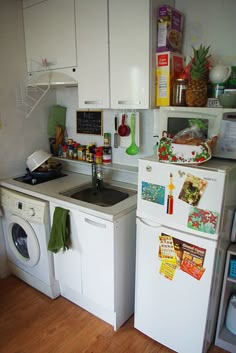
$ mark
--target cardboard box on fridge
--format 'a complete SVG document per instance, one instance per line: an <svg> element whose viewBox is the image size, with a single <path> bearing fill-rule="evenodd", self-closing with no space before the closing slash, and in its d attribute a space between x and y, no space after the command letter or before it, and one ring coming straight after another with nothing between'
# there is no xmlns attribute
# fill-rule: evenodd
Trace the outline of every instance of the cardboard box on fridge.
<svg viewBox="0 0 236 353"><path fill-rule="evenodd" d="M168 52L157 53L156 56L156 106L170 106L172 103L173 81L183 70L184 64L184 56L180 54L168 51Z"/></svg>

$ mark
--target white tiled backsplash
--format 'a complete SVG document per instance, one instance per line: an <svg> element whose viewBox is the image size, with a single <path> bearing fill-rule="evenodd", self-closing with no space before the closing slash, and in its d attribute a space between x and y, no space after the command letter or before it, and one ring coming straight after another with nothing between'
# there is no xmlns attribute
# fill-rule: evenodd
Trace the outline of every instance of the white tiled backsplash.
<svg viewBox="0 0 236 353"><path fill-rule="evenodd" d="M112 148L112 162L115 163L134 166L138 166L138 158L153 154L153 145L152 141L153 127L153 110L139 111L139 129L140 133L139 144L140 146L138 155L130 156L125 153L126 147ZM82 134L76 134L76 112L78 105L78 92L76 87L65 88L61 87L62 88L57 88L56 97L57 104L67 107L66 123L67 129L68 137L82 144L87 144L94 141L98 146L103 144L103 136L99 136ZM114 110L104 110L103 116L104 132L108 132L111 133L111 145L114 146L114 117L117 112ZM118 111L120 116L125 111Z"/></svg>

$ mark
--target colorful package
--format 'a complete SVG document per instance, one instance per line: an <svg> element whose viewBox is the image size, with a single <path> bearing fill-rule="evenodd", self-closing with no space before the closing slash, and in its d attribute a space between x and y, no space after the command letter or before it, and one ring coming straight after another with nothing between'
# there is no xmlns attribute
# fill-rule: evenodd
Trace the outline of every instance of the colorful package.
<svg viewBox="0 0 236 353"><path fill-rule="evenodd" d="M184 63L184 59L183 55L175 53L169 52L157 53L156 56L156 106L170 106L172 103L173 84L174 80L177 76L177 75L183 71Z"/></svg>
<svg viewBox="0 0 236 353"><path fill-rule="evenodd" d="M182 46L183 28L183 22L184 18L183 14L170 6L164 5L159 8L158 21L158 35L157 52L169 51L181 53Z"/></svg>

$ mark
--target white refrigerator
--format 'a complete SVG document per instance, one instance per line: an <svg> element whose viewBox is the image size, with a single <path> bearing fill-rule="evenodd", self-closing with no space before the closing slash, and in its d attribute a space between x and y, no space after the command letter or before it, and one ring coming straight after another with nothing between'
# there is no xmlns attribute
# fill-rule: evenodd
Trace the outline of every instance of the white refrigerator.
<svg viewBox="0 0 236 353"><path fill-rule="evenodd" d="M214 338L226 252L230 241L230 232L233 214L236 204L236 163L230 161L213 159L201 165L186 165L162 163L158 161L156 156L139 159L137 222L135 305L134 324L135 328L162 344L179 353L198 353L207 352Z"/></svg>

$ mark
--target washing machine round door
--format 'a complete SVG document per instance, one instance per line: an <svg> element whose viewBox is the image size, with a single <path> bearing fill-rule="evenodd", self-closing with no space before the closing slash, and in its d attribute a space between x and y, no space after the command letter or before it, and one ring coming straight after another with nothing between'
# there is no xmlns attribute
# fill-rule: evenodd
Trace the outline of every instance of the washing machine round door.
<svg viewBox="0 0 236 353"><path fill-rule="evenodd" d="M35 266L38 262L40 257L40 248L38 240L36 235L33 229L29 223L25 220L13 214L8 221L6 240L7 239L9 246L12 252L16 259L26 266L31 267Z"/></svg>

